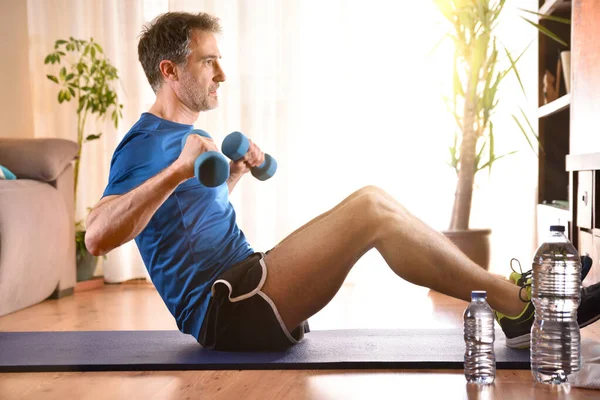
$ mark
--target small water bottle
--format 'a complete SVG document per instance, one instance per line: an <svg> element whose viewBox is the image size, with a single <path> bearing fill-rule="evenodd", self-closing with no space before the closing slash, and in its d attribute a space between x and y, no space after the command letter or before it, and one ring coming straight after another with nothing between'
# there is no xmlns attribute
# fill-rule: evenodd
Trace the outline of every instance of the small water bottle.
<svg viewBox="0 0 600 400"><path fill-rule="evenodd" d="M567 383L567 376L581 368L580 341L580 332L577 320L577 311L581 298L581 262L578 252L565 236L563 226L555 225L550 227L550 233L547 239L538 249L533 260L532 298L535 308L535 317L531 332L531 368L534 378L541 383L561 385Z"/></svg>
<svg viewBox="0 0 600 400"><path fill-rule="evenodd" d="M466 346L464 361L464 371L467 383L486 384L490 384L494 382L496 373L496 363L494 349L494 340L495 340L493 311L486 301L487 296L486 291L471 291L471 301L465 311L463 316L464 322L464 338Z"/></svg>

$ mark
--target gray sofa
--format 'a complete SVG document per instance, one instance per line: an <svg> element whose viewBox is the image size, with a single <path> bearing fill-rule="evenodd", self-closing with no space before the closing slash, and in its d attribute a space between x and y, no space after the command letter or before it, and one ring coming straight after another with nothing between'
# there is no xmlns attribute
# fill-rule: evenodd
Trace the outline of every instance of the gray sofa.
<svg viewBox="0 0 600 400"><path fill-rule="evenodd" d="M72 293L76 282L74 199L74 174L72 162L76 157L78 146L75 142L63 139L42 138L32 139L16 139L0 138L0 164L16 174L17 180L0 180L0 317L38 303L50 297L58 298Z"/></svg>

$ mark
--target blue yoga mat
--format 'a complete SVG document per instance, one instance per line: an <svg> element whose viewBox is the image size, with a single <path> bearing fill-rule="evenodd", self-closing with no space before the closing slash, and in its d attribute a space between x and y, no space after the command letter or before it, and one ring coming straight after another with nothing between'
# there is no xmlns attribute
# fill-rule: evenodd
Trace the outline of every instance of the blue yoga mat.
<svg viewBox="0 0 600 400"><path fill-rule="evenodd" d="M464 345L462 330L331 330L308 332L301 343L281 352L226 352L204 349L191 336L175 331L89 331L47 332L0 332L0 372L83 371L197 370L291 369L463 369ZM529 369L529 351L509 349L505 346L503 333L499 329L496 333L495 351L498 369Z"/></svg>

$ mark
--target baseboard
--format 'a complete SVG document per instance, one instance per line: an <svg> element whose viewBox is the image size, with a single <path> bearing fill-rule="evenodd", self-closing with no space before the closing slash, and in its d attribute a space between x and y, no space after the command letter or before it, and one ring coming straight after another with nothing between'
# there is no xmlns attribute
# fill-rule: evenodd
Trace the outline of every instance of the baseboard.
<svg viewBox="0 0 600 400"><path fill-rule="evenodd" d="M74 287L64 289L60 290L58 288L50 295L49 299L58 299L69 296L74 294Z"/></svg>
<svg viewBox="0 0 600 400"><path fill-rule="evenodd" d="M92 290L100 288L104 286L104 277L102 276L98 276L88 280L80 282L77 282L74 290L76 293L86 291Z"/></svg>

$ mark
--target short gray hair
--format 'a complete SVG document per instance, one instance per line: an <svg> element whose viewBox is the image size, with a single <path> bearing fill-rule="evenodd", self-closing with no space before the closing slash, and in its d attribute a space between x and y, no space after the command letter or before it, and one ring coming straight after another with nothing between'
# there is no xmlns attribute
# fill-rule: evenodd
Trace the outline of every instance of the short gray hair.
<svg viewBox="0 0 600 400"><path fill-rule="evenodd" d="M150 23L144 26L141 35L138 45L138 57L148 80L155 94L160 88L163 81L159 66L161 61L169 60L178 65L184 66L191 51L189 47L193 28L214 34L222 33L218 18L202 12L196 14L183 12L168 12L158 16Z"/></svg>

